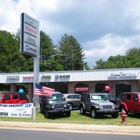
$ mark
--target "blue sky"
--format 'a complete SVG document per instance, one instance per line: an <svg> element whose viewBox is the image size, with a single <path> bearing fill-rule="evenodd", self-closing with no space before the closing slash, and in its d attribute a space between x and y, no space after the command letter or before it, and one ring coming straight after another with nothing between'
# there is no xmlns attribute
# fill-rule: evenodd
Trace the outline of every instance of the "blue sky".
<svg viewBox="0 0 140 140"><path fill-rule="evenodd" d="M10 33L15 33L20 26L20 14L24 12L31 16L39 21L40 25L40 30L43 30L53 40L54 44L58 44L58 42L65 33L69 35L73 35L81 45L86 56L85 62L86 61L90 67L95 66L95 62L100 59L107 60L111 56L121 55L125 55L126 50L130 48L136 47L140 47L140 1L138 0L92 0L32 0L0 0L1 5L0 6L0 30L6 30L12 32Z"/></svg>

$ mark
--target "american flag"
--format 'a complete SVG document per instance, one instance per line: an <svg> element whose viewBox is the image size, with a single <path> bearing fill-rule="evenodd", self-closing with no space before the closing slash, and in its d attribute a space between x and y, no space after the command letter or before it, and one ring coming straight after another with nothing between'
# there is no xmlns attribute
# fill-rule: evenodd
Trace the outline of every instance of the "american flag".
<svg viewBox="0 0 140 140"><path fill-rule="evenodd" d="M55 90L54 89L42 86L37 83L35 83L34 95L43 96L53 97L52 96L52 94Z"/></svg>

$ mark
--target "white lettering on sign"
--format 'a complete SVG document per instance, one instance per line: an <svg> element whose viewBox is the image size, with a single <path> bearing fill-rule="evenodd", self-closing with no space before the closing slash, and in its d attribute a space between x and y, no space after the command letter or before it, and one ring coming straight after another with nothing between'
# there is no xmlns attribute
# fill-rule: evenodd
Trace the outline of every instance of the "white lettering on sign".
<svg viewBox="0 0 140 140"><path fill-rule="evenodd" d="M125 73L122 72L118 73L112 73L108 75L108 78L115 78L119 79L128 78L136 78L137 76L137 74L135 73Z"/></svg>
<svg viewBox="0 0 140 140"><path fill-rule="evenodd" d="M0 104L0 116L5 117L30 117L31 119L32 113L33 103L29 103L25 104Z"/></svg>
<svg viewBox="0 0 140 140"><path fill-rule="evenodd" d="M19 76L7 76L7 79L10 80L15 79L19 79Z"/></svg>
<svg viewBox="0 0 140 140"><path fill-rule="evenodd" d="M89 88L87 87L75 87L75 91L78 92L88 92L89 90Z"/></svg>

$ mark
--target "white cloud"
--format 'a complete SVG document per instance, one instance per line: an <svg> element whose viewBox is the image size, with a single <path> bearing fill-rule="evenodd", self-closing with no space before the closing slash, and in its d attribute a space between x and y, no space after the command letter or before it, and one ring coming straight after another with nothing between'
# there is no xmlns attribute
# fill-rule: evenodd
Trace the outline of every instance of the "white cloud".
<svg viewBox="0 0 140 140"><path fill-rule="evenodd" d="M106 60L110 56L114 56L119 54L124 55L126 51L130 48L135 47L140 47L140 39L139 41L140 35L140 0L121 0L117 1L107 0L62 0L6 0L0 0L1 5L0 8L0 30L6 30L12 32L10 33L15 33L20 26L20 14L24 12L36 19L40 22L40 30L43 30L46 34L50 36L56 45L60 39L65 33L69 35L73 35L77 39L86 55L86 61L90 67L96 64L94 62L100 59Z"/></svg>

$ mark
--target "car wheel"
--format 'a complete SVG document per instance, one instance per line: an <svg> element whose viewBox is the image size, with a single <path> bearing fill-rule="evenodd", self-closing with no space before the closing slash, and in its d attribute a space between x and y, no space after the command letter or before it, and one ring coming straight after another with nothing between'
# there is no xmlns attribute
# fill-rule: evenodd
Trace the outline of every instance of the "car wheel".
<svg viewBox="0 0 140 140"><path fill-rule="evenodd" d="M80 114L82 115L86 114L86 112L83 107L82 105L80 108Z"/></svg>
<svg viewBox="0 0 140 140"><path fill-rule="evenodd" d="M50 118L50 115L46 109L45 114L45 118Z"/></svg>
<svg viewBox="0 0 140 140"><path fill-rule="evenodd" d="M69 117L71 116L71 112L69 111L70 112L66 112L66 116Z"/></svg>
<svg viewBox="0 0 140 140"><path fill-rule="evenodd" d="M97 113L95 109L93 109L92 108L91 113L92 118L96 118L97 117Z"/></svg>
<svg viewBox="0 0 140 140"><path fill-rule="evenodd" d="M70 104L72 108L73 111L73 104L71 102Z"/></svg>
<svg viewBox="0 0 140 140"><path fill-rule="evenodd" d="M113 113L115 114L111 114L112 118L118 118L118 113Z"/></svg>

